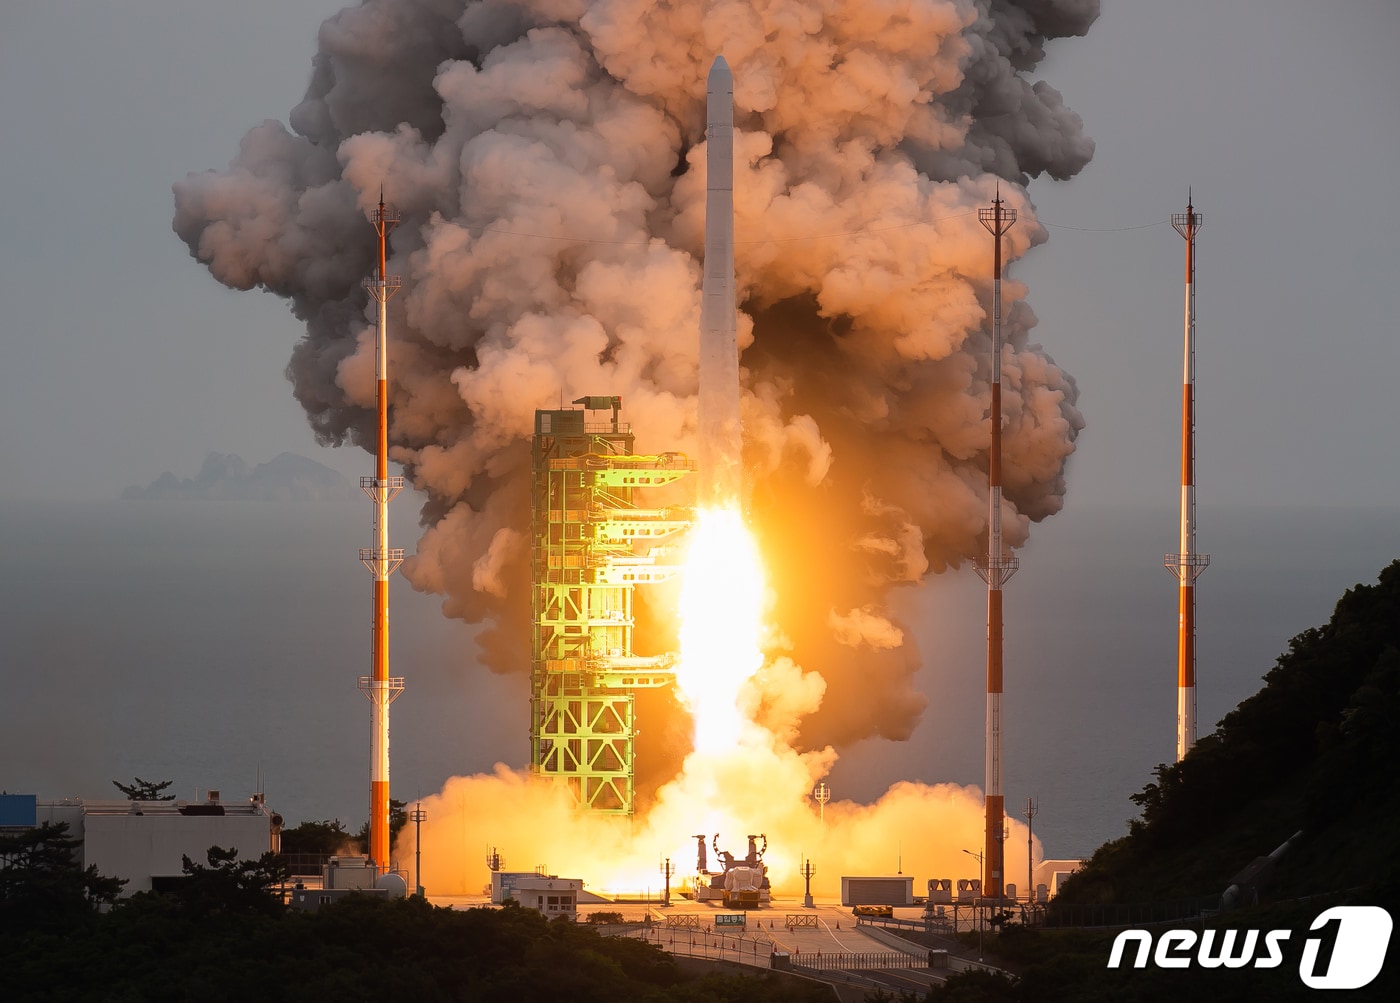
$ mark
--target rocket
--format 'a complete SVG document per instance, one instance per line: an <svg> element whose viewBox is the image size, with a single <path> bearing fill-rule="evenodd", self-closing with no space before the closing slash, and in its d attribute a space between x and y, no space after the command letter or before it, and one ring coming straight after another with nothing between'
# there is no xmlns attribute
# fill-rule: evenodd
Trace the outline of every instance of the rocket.
<svg viewBox="0 0 1400 1003"><path fill-rule="evenodd" d="M701 322L698 375L698 432L701 505L722 504L739 497L742 488L740 400L736 319L733 206L733 77L724 57L717 56L708 73L706 111L706 158L707 180Z"/></svg>

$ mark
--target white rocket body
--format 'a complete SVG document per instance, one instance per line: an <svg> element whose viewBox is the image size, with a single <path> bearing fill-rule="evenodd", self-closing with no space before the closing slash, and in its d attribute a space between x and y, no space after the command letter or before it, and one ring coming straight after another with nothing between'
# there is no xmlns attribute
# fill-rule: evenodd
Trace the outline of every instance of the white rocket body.
<svg viewBox="0 0 1400 1003"><path fill-rule="evenodd" d="M702 505L722 504L739 497L742 487L740 402L736 318L733 207L733 78L725 59L719 55L712 64L707 81L707 189L698 382L698 420L700 499Z"/></svg>

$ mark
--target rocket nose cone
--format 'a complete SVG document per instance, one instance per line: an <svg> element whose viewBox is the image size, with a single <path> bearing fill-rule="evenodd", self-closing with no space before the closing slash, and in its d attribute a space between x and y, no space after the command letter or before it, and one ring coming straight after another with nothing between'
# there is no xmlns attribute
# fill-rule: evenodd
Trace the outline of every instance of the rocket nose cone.
<svg viewBox="0 0 1400 1003"><path fill-rule="evenodd" d="M715 59L710 69L707 82L709 88L714 89L716 84L727 84L732 86L732 74L728 65L723 56L719 55Z"/></svg>

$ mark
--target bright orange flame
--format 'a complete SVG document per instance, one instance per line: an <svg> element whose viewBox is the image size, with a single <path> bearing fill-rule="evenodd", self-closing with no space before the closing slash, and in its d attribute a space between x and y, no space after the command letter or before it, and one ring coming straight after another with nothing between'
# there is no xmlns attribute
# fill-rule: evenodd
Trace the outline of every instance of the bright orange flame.
<svg viewBox="0 0 1400 1003"><path fill-rule="evenodd" d="M737 703L741 688L762 666L761 634L765 591L763 569L756 545L737 508L700 510L690 535L690 549L684 573L680 603L680 662L676 672L679 689L695 720L694 744L697 751L718 751L733 745L739 739L745 719Z"/></svg>
<svg viewBox="0 0 1400 1003"><path fill-rule="evenodd" d="M514 867L546 863L554 874L585 878L593 888L657 894L664 881L659 868L668 857L673 867L672 892L696 875L697 847L692 834L704 833L707 849L718 834L721 848L743 853L745 833L764 833L770 849L765 857L775 895L792 897L803 892L802 860L815 859L814 894L836 895L840 874L879 873L903 864L905 873L942 878L977 877L976 861L960 851L980 841L986 823L979 789L899 781L872 805L832 800L822 818L810 797L813 786L828 773L837 756L833 749L798 751L791 745L798 719L820 705L821 682L784 657L765 663L763 653L780 649L779 636L763 629L768 594L756 545L735 507L698 513L681 590L681 657L677 673L680 692L695 716L695 748L678 776L659 788L646 816L633 820L579 811L565 787L499 764L493 774L451 779L441 795L424 800L428 818L423 827L425 885L452 894L478 894L487 877L479 855L474 865L460 848L501 846ZM411 852L419 832L410 826L398 849L401 860ZM1025 826L1009 818L1011 842L1026 838ZM762 725L747 716L761 702ZM1010 869L1025 857L1007 853ZM908 833L923 834L911 847Z"/></svg>

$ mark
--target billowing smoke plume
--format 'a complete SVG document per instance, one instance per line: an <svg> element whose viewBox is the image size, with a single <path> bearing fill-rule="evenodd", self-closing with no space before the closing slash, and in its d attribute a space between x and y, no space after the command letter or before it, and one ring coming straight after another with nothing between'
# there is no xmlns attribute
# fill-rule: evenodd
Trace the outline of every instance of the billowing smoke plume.
<svg viewBox="0 0 1400 1003"><path fill-rule="evenodd" d="M433 895L477 895L490 878L484 861L490 847L502 850L505 870L530 871L542 865L560 876L584 877L592 889L614 892L660 890L659 862L670 857L676 875L671 888L696 880L697 846L691 834L705 833L708 850L717 834L720 848L745 854L745 834L761 830L769 846L765 861L775 896L793 898L803 893L802 859L816 861L813 894L833 899L839 891L841 875L897 872L918 876L915 891L922 895L926 878L978 878L978 861L961 851L980 845L985 830L981 796L974 790L947 784L897 783L869 806L838 799L816 813L807 795L834 757L828 753L798 754L764 729L750 728L732 749L692 755L679 779L663 787L653 808L633 827L622 819L577 811L563 787L497 766L495 773L451 778L440 793L422 801L427 818L421 827L422 881ZM1023 890L1031 886L1024 853L1006 853L1007 880ZM406 826L396 847L396 859L413 860L420 833ZM1008 818L1007 848L1024 846L1029 834L1023 822ZM718 870L719 863L711 853L706 863ZM1037 857L1043 857L1039 839L1034 840Z"/></svg>
<svg viewBox="0 0 1400 1003"><path fill-rule="evenodd" d="M704 190L704 75L720 52L735 70L736 226L746 448L752 509L779 603L773 615L795 661L826 678L826 705L802 724L807 749L875 734L906 738L924 704L909 682L918 658L886 608L890 590L973 558L985 545L990 243L975 214L997 191L1021 214L1004 243L1008 261L1045 239L1022 190L1031 175L1073 176L1094 147L1053 87L1028 80L1047 39L1084 33L1098 14L1098 0L717 0L368 0L324 23L308 92L289 120L254 126L227 170L191 175L175 186L175 230L221 283L285 296L307 327L286 372L323 442L373 444L373 343L360 282L372 269L373 233L365 218L382 189L404 216L393 236L391 268L405 284L391 305L392 456L428 497L417 555L403 569L416 588L442 594L447 614L487 625L479 637L495 671L528 666L527 442L534 410L589 394L620 394L642 451L693 450ZM1036 321L1017 283L1008 280L1004 379L1006 539L1014 546L1063 503L1065 465L1081 425L1074 382L1028 337Z"/></svg>

